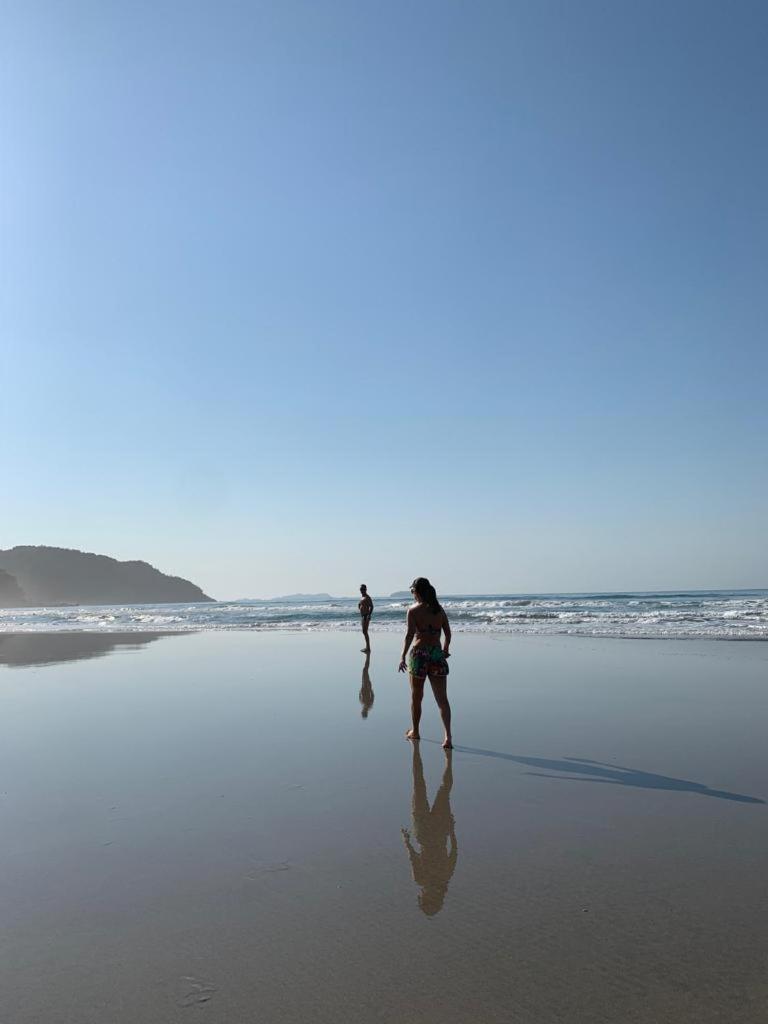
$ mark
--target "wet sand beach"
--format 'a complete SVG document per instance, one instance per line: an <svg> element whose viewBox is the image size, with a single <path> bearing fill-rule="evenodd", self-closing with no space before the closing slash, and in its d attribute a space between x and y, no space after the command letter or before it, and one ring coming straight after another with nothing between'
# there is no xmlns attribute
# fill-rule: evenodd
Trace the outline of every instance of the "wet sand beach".
<svg viewBox="0 0 768 1024"><path fill-rule="evenodd" d="M768 1013L766 886L768 771L764 755L768 668L768 643L603 640L456 635L450 677L456 750L444 755L436 707L427 694L420 745L407 743L408 679L396 673L401 637L374 634L368 664L353 633L209 633L55 641L44 635L0 642L0 817L4 841L0 850L0 1018L10 1024L153 1024L157 1022L380 1022L568 1024L757 1024Z"/></svg>

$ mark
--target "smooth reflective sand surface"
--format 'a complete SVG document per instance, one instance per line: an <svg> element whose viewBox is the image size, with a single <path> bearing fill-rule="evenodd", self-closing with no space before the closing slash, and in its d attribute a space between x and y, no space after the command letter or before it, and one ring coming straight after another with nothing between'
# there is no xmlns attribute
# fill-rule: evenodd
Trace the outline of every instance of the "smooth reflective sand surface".
<svg viewBox="0 0 768 1024"><path fill-rule="evenodd" d="M402 739L408 720L407 679L396 672L400 637L375 635L368 666L355 634L266 635L225 633L162 637L56 663L43 653L0 669L0 813L3 841L0 851L0 974L3 1024L208 1021L213 1022L611 1022L760 1022L768 1005L765 867L768 839L768 770L764 757L768 644L456 638L450 681L456 748L450 757L441 750L438 714L428 694L418 748Z"/></svg>

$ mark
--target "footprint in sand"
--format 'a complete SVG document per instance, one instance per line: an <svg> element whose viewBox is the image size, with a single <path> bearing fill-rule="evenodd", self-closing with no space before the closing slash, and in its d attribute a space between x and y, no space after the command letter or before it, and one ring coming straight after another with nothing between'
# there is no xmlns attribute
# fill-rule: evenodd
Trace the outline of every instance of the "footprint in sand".
<svg viewBox="0 0 768 1024"><path fill-rule="evenodd" d="M208 982L202 981L190 976L181 976L178 988L179 994L175 1002L181 1007L188 1007L205 1003L212 999L217 988Z"/></svg>
<svg viewBox="0 0 768 1024"><path fill-rule="evenodd" d="M291 870L292 866L289 861L283 861L256 868L245 876L248 879L253 880L260 875L271 873L283 872Z"/></svg>

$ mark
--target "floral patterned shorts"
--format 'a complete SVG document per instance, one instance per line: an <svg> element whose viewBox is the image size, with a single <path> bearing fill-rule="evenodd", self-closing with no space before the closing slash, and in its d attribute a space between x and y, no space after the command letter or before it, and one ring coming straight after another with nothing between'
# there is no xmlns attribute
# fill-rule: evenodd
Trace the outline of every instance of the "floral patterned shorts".
<svg viewBox="0 0 768 1024"><path fill-rule="evenodd" d="M418 678L423 678L430 674L436 676L447 676L449 671L447 660L441 647L437 645L430 647L419 647L411 650L408 659L408 670L411 675Z"/></svg>

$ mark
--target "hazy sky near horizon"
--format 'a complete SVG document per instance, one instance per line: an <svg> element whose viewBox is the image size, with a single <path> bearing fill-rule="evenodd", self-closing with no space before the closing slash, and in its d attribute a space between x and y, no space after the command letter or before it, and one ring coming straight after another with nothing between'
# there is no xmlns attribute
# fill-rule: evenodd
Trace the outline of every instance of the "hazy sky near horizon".
<svg viewBox="0 0 768 1024"><path fill-rule="evenodd" d="M768 345L768 129L768 6L761 2L393 2L106 2L10 0L0 10L0 336L2 340L0 545L47 543L150 561L222 598L304 591L351 592L364 579L376 594L404 588L416 574L429 575L444 593L768 586Z"/></svg>

